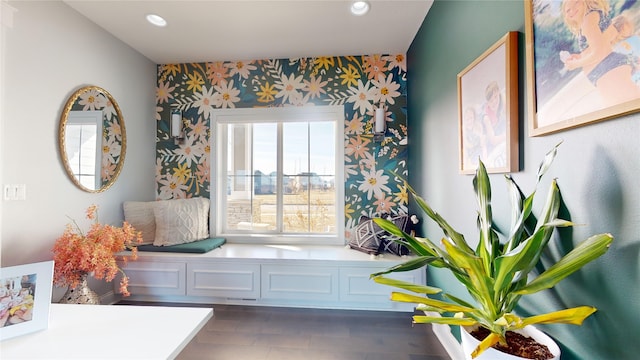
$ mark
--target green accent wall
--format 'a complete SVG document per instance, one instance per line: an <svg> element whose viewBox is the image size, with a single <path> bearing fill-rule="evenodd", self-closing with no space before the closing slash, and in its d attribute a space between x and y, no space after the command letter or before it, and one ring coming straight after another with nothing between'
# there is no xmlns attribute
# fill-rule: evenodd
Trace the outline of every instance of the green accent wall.
<svg viewBox="0 0 640 360"><path fill-rule="evenodd" d="M566 279L554 288L523 299L519 312L526 315L583 305L595 306L599 310L581 325L551 325L539 326L558 341L563 351L562 359L636 359L640 350L640 258L640 132L640 114L631 115L539 137L529 137L527 126L524 61L524 3L520 1L452 1L436 0L407 54L408 76L408 126L411 131L408 162L410 183L440 214L469 239L476 238L476 207L471 175L459 175L458 168L457 74L509 31L519 31L520 105L519 133L520 171L512 174L526 194L532 190L538 165L547 151L558 142L563 141L553 166L538 189L545 194L550 180L556 177L566 205L565 214L580 225L564 233L550 247L544 261L557 259L575 244L596 233L611 232L616 239L607 254ZM494 213L498 225L508 226L509 217L505 183L501 174L491 175ZM470 298L449 273L429 269L428 282L460 296ZM435 224L425 221L422 226L422 234L437 240L443 235ZM542 204L534 204L534 211L539 210Z"/></svg>

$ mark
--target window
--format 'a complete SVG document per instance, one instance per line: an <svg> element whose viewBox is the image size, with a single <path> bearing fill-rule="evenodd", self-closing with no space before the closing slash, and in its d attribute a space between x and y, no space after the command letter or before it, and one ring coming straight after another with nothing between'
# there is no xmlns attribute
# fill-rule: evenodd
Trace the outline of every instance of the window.
<svg viewBox="0 0 640 360"><path fill-rule="evenodd" d="M331 244L343 244L344 222L344 187L343 176L344 148L343 143L344 111L342 106L323 106L319 107L304 107L219 110L214 115L216 150L212 166L215 170L214 185L216 200L212 210L212 232L235 242Z"/></svg>

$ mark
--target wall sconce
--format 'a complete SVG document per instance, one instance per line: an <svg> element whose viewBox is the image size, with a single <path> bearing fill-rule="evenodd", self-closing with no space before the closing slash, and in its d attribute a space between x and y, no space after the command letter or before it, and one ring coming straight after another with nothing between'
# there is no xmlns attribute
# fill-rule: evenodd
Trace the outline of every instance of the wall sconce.
<svg viewBox="0 0 640 360"><path fill-rule="evenodd" d="M171 114L170 123L170 135L174 140L176 144L180 143L184 139L183 126L182 112L179 110L172 110Z"/></svg>
<svg viewBox="0 0 640 360"><path fill-rule="evenodd" d="M374 142L380 142L384 139L386 130L386 116L385 111L382 105L375 109L374 124Z"/></svg>

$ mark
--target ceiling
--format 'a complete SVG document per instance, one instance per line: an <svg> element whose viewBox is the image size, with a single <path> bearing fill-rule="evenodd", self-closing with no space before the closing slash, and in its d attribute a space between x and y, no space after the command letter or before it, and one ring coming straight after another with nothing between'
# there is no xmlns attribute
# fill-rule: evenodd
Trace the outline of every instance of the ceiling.
<svg viewBox="0 0 640 360"><path fill-rule="evenodd" d="M282 1L214 0L187 1L164 0L117 1L111 0L62 0L68 5L157 64L197 62L332 56L406 53L434 0L369 0L371 7L369 12L362 16L354 16L348 11L352 1L340 0L286 0ZM152 12L165 18L169 24L161 28L150 25L144 17Z"/></svg>

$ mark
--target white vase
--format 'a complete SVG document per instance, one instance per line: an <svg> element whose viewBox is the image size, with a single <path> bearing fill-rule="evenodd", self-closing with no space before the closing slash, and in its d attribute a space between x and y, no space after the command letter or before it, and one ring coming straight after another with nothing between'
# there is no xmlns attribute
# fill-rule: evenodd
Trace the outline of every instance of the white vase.
<svg viewBox="0 0 640 360"><path fill-rule="evenodd" d="M529 325L522 329L513 331L528 337L531 337L539 343L547 346L553 356L552 360L560 360L560 349L554 340L543 332L534 327ZM461 335L463 352L464 352L465 360L472 360L471 354L480 342L470 334L477 326L475 327L461 327L460 331ZM490 347L473 360L521 360L525 358L505 353Z"/></svg>

